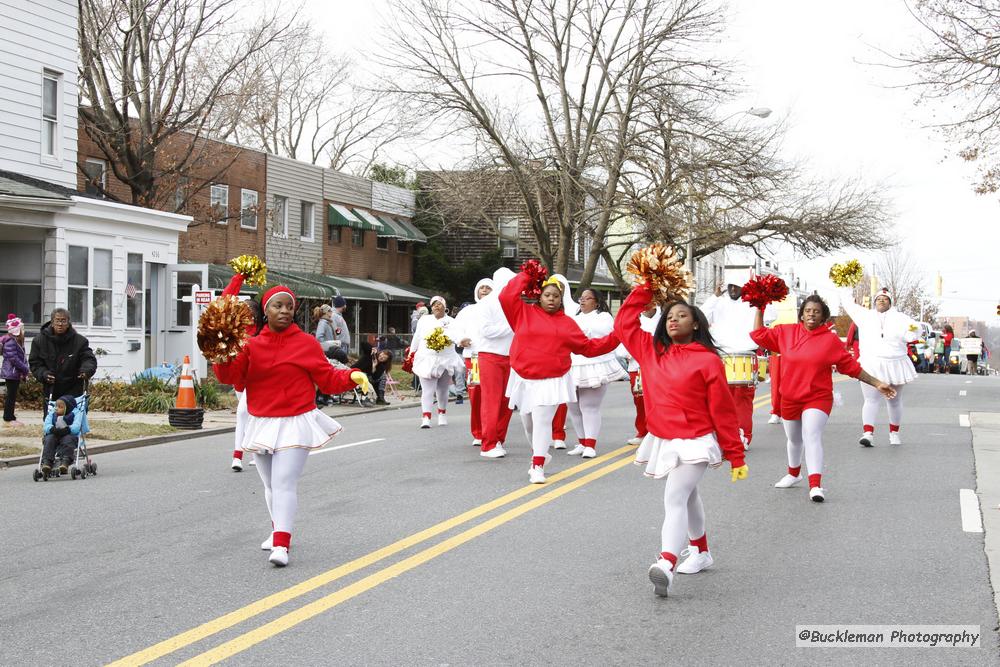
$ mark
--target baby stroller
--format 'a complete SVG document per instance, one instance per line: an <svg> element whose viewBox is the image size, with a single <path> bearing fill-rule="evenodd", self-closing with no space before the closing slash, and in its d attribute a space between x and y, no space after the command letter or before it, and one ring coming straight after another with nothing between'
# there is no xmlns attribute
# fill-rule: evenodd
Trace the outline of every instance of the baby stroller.
<svg viewBox="0 0 1000 667"><path fill-rule="evenodd" d="M90 432L87 419L89 399L86 382L83 395L76 397L76 405L74 409L75 419L80 419L80 428L77 440L73 464L69 466L69 473L72 480L84 479L89 475L97 475L97 465L89 456L86 445L86 434ZM51 477L61 477L59 467L55 466L47 474L42 470L44 451L44 447L32 475L34 481L46 481ZM56 398L51 392L47 401L46 420L56 412Z"/></svg>

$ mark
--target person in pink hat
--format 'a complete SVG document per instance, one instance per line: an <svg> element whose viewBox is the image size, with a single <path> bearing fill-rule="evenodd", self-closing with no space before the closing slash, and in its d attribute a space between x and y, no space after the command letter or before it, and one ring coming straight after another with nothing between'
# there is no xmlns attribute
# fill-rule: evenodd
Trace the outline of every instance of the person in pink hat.
<svg viewBox="0 0 1000 667"><path fill-rule="evenodd" d="M6 387L6 391L4 403L4 423L17 426L22 425L15 417L15 402L20 382L27 378L30 372L24 348L24 331L22 321L14 314L9 314L6 322L7 333L0 338L3 360L0 369L0 379L4 380Z"/></svg>

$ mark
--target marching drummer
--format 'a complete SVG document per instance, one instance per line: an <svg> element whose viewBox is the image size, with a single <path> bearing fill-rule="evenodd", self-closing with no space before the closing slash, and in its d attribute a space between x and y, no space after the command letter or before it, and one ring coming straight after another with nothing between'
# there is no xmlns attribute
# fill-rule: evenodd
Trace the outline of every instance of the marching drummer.
<svg viewBox="0 0 1000 667"><path fill-rule="evenodd" d="M750 332L754 330L756 308L741 300L742 287L751 277L751 269L726 269L726 288L717 285L714 296L707 299L701 307L711 326L711 334L723 357L730 391L736 406L738 421L745 448L749 449L753 433L753 409L758 369L757 352L758 346L750 337ZM769 306L765 311L765 322L769 323L776 319L773 306Z"/></svg>

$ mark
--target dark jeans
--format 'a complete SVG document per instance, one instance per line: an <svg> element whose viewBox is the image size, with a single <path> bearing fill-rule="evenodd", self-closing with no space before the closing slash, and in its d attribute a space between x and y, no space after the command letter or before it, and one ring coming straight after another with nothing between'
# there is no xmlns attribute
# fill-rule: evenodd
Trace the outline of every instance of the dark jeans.
<svg viewBox="0 0 1000 667"><path fill-rule="evenodd" d="M53 433L44 436L42 460L44 464L53 465L56 456L68 465L73 463L78 439L77 436L69 435L65 435L61 436Z"/></svg>
<svg viewBox="0 0 1000 667"><path fill-rule="evenodd" d="M4 412L3 421L8 422L15 421L15 403L20 381L21 380L17 380L5 379L6 391L4 403Z"/></svg>

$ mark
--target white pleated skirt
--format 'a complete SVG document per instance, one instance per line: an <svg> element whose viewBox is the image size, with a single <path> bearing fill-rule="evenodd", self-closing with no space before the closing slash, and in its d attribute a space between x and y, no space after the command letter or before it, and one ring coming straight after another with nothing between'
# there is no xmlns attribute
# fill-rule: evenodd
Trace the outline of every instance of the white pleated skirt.
<svg viewBox="0 0 1000 667"><path fill-rule="evenodd" d="M541 379L527 379L519 376L515 370L511 369L509 378L505 393L509 400L509 408L518 410L523 414L530 414L536 406L556 406L577 401L576 388L570 372L560 377Z"/></svg>
<svg viewBox="0 0 1000 667"><path fill-rule="evenodd" d="M342 430L342 426L334 419L317 409L292 417L257 417L251 414L248 418L243 439L243 450L261 454L270 454L276 451L293 448L320 449Z"/></svg>
<svg viewBox="0 0 1000 667"><path fill-rule="evenodd" d="M662 439L650 433L643 438L636 452L635 465L645 465L644 476L659 479L666 476L681 463L707 463L714 468L722 464L723 458L715 434L711 433L692 439Z"/></svg>
<svg viewBox="0 0 1000 667"><path fill-rule="evenodd" d="M443 375L450 375L456 372L466 372L463 358L450 346L440 352L436 352L428 348L422 348L415 354L413 365L413 373L419 377L434 379L439 378Z"/></svg>
<svg viewBox="0 0 1000 667"><path fill-rule="evenodd" d="M628 379L628 374L616 359L612 359L600 362L571 365L570 372L576 387L581 388L596 388L614 381Z"/></svg>
<svg viewBox="0 0 1000 667"><path fill-rule="evenodd" d="M918 376L911 360L907 357L899 357L891 358L875 357L873 358L863 358L859 360L864 370L876 378L892 385L900 386L916 380Z"/></svg>

